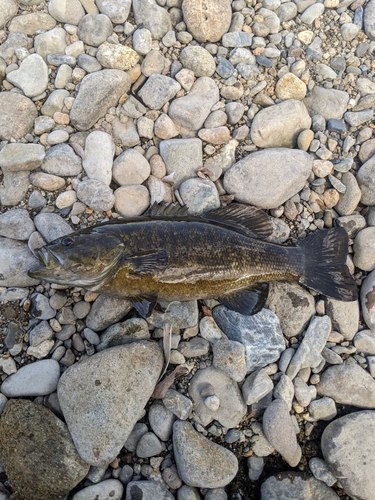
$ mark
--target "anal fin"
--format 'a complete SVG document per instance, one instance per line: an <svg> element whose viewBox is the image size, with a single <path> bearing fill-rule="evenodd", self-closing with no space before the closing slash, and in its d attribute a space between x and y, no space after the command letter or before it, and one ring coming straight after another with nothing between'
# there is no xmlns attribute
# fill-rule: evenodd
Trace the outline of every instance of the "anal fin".
<svg viewBox="0 0 375 500"><path fill-rule="evenodd" d="M217 300L230 309L245 315L253 315L258 313L263 308L267 298L269 285L266 283L257 283L250 287L233 292L219 298Z"/></svg>

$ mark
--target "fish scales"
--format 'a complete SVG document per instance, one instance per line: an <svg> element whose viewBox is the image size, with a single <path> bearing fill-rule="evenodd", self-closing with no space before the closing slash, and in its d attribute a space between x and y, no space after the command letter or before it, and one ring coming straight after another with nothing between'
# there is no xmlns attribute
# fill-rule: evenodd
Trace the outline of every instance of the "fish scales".
<svg viewBox="0 0 375 500"><path fill-rule="evenodd" d="M151 249L166 249L169 257L168 267L163 271L154 275L139 275L132 272L125 259L124 263L104 286L99 286L96 290L100 292L110 291L117 296L136 296L146 293L157 292L160 298L171 300L188 300L196 297L205 298L221 295L227 291L241 289L255 282L279 279L297 279L300 274L298 254L298 248L284 247L266 242L249 238L230 230L200 222L180 221L150 221L139 223L130 223L116 228L130 254L143 253ZM113 232L114 227L108 226L108 231ZM107 232L103 227L103 233Z"/></svg>

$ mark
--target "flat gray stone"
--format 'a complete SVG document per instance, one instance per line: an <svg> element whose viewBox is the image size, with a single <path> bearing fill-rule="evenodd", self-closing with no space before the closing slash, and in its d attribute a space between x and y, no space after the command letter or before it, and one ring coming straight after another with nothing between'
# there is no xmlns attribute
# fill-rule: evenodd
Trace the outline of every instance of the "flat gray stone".
<svg viewBox="0 0 375 500"><path fill-rule="evenodd" d="M49 95L42 107L41 110L42 115L53 117L55 112L61 112L63 108L65 98L69 96L69 92L64 89L56 89Z"/></svg>
<svg viewBox="0 0 375 500"><path fill-rule="evenodd" d="M75 176L82 172L82 161L80 157L76 155L72 147L67 144L59 144L49 148L46 152L44 159L41 165L41 170L52 175L64 176Z"/></svg>
<svg viewBox="0 0 375 500"><path fill-rule="evenodd" d="M161 404L156 401L149 407L148 417L150 425L154 433L163 441L167 441L170 437L172 433L173 423L176 419L175 415L162 404Z"/></svg>
<svg viewBox="0 0 375 500"><path fill-rule="evenodd" d="M202 370L198 370L190 382L189 389L189 394L194 401L196 414L204 426L213 420L217 420L224 426L228 428L232 428L236 427L246 413L246 407L236 382L226 374L217 368L210 367ZM220 403L219 407L214 409L206 405L206 399L212 396L216 396Z"/></svg>
<svg viewBox="0 0 375 500"><path fill-rule="evenodd" d="M373 469L375 444L374 440L375 432L375 411L362 411L349 414L337 419L328 425L325 429L322 436L321 444L323 455L331 472L336 476L343 488L346 494L354 498L360 498L364 500L372 500L373 496Z"/></svg>
<svg viewBox="0 0 375 500"><path fill-rule="evenodd" d="M56 360L48 359L34 362L21 368L15 373L11 375L2 383L1 392L8 397L39 396L50 394L55 391L60 377L60 369L59 364Z"/></svg>
<svg viewBox="0 0 375 500"><path fill-rule="evenodd" d="M250 154L233 165L224 173L224 187L229 194L234 194L236 201L247 203L265 209L277 208L303 188L312 170L313 160L312 156L303 151L285 148L272 148Z"/></svg>
<svg viewBox="0 0 375 500"><path fill-rule="evenodd" d="M331 397L337 403L351 405L361 408L375 408L375 381L373 377L356 362L353 358L349 357L343 364L328 367L321 375L320 381L317 387L318 395Z"/></svg>
<svg viewBox="0 0 375 500"><path fill-rule="evenodd" d="M252 141L259 147L264 148L291 148L296 146L298 136L303 130L311 128L311 119L305 106L301 101L293 99L289 99L281 103L263 109L257 113L252 122L250 133Z"/></svg>
<svg viewBox="0 0 375 500"><path fill-rule="evenodd" d="M212 106L219 101L219 90L217 85L214 80L206 76L204 76L197 79L193 85L189 93L185 96L175 99L171 104L168 111L169 115L176 124L188 131L198 131L203 125L211 110Z"/></svg>
<svg viewBox="0 0 375 500"><path fill-rule="evenodd" d="M234 380L238 382L242 381L245 377L246 373L245 348L242 343L226 339L220 339L215 342L212 347L213 353L213 366L219 369L228 375Z"/></svg>
<svg viewBox="0 0 375 500"><path fill-rule="evenodd" d="M287 403L282 399L274 399L266 409L263 416L263 430L266 437L269 442L282 456L291 467L296 467L302 457L302 452L300 447L297 442L295 428L291 419Z"/></svg>
<svg viewBox="0 0 375 500"><path fill-rule="evenodd" d="M89 45L97 47L103 43L112 34L113 28L112 24L110 20L107 15L101 14L97 14L89 13L80 20L78 27L78 35L80 40Z"/></svg>
<svg viewBox="0 0 375 500"><path fill-rule="evenodd" d="M293 500L339 500L340 498L334 491L321 481L300 472L287 471L269 477L261 486L261 500L289 500L293 498Z"/></svg>
<svg viewBox="0 0 375 500"><path fill-rule="evenodd" d="M321 363L324 358L322 357L321 353L327 341L332 329L330 318L327 316L314 316L311 320L304 337L291 361L288 366L286 374L293 380L301 368L315 368Z"/></svg>
<svg viewBox="0 0 375 500"><path fill-rule="evenodd" d="M127 20L131 6L131 0L97 0L97 5L101 13L102 13L108 16L114 24L122 24Z"/></svg>
<svg viewBox="0 0 375 500"><path fill-rule="evenodd" d="M15 172L3 170L3 180L4 188L0 188L0 201L2 205L7 206L15 206L20 202L24 200L29 188L29 171L19 171Z"/></svg>
<svg viewBox="0 0 375 500"><path fill-rule="evenodd" d="M112 173L113 159L115 152L115 145L112 136L107 133L100 130L97 130L90 133L87 137L85 143L85 150L82 165L87 175L91 179L95 179L109 186L112 179Z"/></svg>
<svg viewBox="0 0 375 500"><path fill-rule="evenodd" d="M71 233L73 230L71 227L60 215L52 213L39 213L34 219L34 223L36 227L39 232L48 243L56 239Z"/></svg>
<svg viewBox="0 0 375 500"><path fill-rule="evenodd" d="M188 208L190 214L196 215L200 215L205 212L214 210L220 207L220 203L219 194L215 185L212 181L198 178L191 178L184 181L180 184L179 191L182 201Z"/></svg>
<svg viewBox="0 0 375 500"><path fill-rule="evenodd" d="M132 306L130 301L104 295L100 295L94 302L89 313L86 318L86 326L95 331L101 331L119 321L129 312Z"/></svg>
<svg viewBox="0 0 375 500"><path fill-rule="evenodd" d="M332 119L341 119L347 109L349 100L349 96L346 92L334 89L328 89L315 85L310 96L304 99L304 102L309 111L310 116L321 115L327 120Z"/></svg>
<svg viewBox="0 0 375 500"><path fill-rule="evenodd" d="M284 349L285 345L278 318L273 312L267 309L263 309L257 314L253 316L244 316L223 306L216 306L213 311L213 316L220 329L226 334L229 339L243 343L245 347L246 365L248 373L258 368L261 368L277 360Z"/></svg>
<svg viewBox="0 0 375 500"><path fill-rule="evenodd" d="M112 190L109 186L98 180L94 179L88 179L79 183L77 187L77 196L79 200L87 205L94 210L99 212L103 212L111 209L115 202L115 197Z"/></svg>
<svg viewBox="0 0 375 500"><path fill-rule="evenodd" d="M117 105L121 95L127 93L130 88L130 77L126 72L114 69L106 69L89 74L85 76L80 85L80 89L70 112L70 119L73 126L79 130L87 130L93 126L98 120L104 116L109 108Z"/></svg>
<svg viewBox="0 0 375 500"><path fill-rule="evenodd" d="M22 61L18 70L13 71L7 75L8 81L17 87L20 88L27 97L35 97L41 95L46 90L48 82L48 68L42 57L38 54L31 54Z"/></svg>
<svg viewBox="0 0 375 500"><path fill-rule="evenodd" d="M35 230L33 222L30 218L27 210L23 209L16 209L0 214L0 236L11 238L17 240L27 240L33 231Z"/></svg>
<svg viewBox="0 0 375 500"><path fill-rule="evenodd" d="M196 77L208 76L208 77L212 76L215 72L216 66L215 61L212 55L204 48L198 45L196 46L189 45L183 49L180 54L180 61L184 68L191 69Z"/></svg>
<svg viewBox="0 0 375 500"><path fill-rule="evenodd" d="M212 442L196 431L189 422L175 421L173 428L173 449L178 473L182 480L188 485L203 488L216 488L225 486L236 476L238 469L238 464L237 459L232 452Z"/></svg>
<svg viewBox="0 0 375 500"><path fill-rule="evenodd" d="M35 37L34 44L35 52L41 56L42 56L45 61L47 61L47 56L53 54L64 54L67 45L66 38L66 32L61 26L57 26L50 30L43 33L39 34Z"/></svg>
<svg viewBox="0 0 375 500"><path fill-rule="evenodd" d="M24 287L36 285L39 281L29 277L27 273L29 269L38 265L39 260L35 258L25 243L11 239L0 237L0 286L9 287Z"/></svg>
<svg viewBox="0 0 375 500"><path fill-rule="evenodd" d="M173 179L175 188L178 188L183 181L196 176L196 172L203 166L202 149L202 141L196 137L191 139L172 139L161 141L159 147L161 156L165 163L168 175L174 173Z"/></svg>
<svg viewBox="0 0 375 500"><path fill-rule="evenodd" d="M42 29L46 31L52 29L56 26L56 22L50 15L43 12L33 12L24 15L20 15L13 18L10 23L8 28L10 32L21 32L27 35L35 35L38 29Z"/></svg>
<svg viewBox="0 0 375 500"><path fill-rule="evenodd" d="M244 383L241 388L244 400L247 405L251 405L260 401L264 397L272 391L274 387L272 379L270 378L265 369L261 369L253 371L246 379Z"/></svg>
<svg viewBox="0 0 375 500"><path fill-rule="evenodd" d="M366 34L371 40L375 40L375 27L374 23L375 13L375 2L374 0L370 0L366 5L364 11L364 30Z"/></svg>
<svg viewBox="0 0 375 500"><path fill-rule="evenodd" d="M172 30L172 23L168 11L157 4L155 0L133 0L133 5L132 5L135 21L137 25L141 24L151 32L153 40L154 39L160 40L167 32Z"/></svg>
<svg viewBox="0 0 375 500"><path fill-rule="evenodd" d="M34 121L38 114L35 104L27 97L14 92L0 92L0 107L1 111L0 118L0 140L8 140L13 139L18 140L33 130Z"/></svg>
<svg viewBox="0 0 375 500"><path fill-rule="evenodd" d="M151 74L146 82L138 93L138 95L142 100L145 105L151 109L159 110L170 100L172 99L181 88L180 84L175 80L167 76L155 73Z"/></svg>
<svg viewBox="0 0 375 500"><path fill-rule="evenodd" d="M344 302L327 297L326 302L326 314L330 317L332 324L332 328L342 334L346 340L352 340L358 330L359 318L359 305L358 301L348 302Z"/></svg>
<svg viewBox="0 0 375 500"><path fill-rule="evenodd" d="M288 338L301 334L306 327L312 317L315 313L315 302L313 296L304 288L298 284L293 282L271 282L266 306L278 316L283 334Z"/></svg>
<svg viewBox="0 0 375 500"><path fill-rule="evenodd" d="M159 440L157 436L152 432L146 432L142 436L138 442L137 446L136 451L137 456L141 458L147 458L152 457L158 455L162 452L164 448L162 444Z"/></svg>
<svg viewBox="0 0 375 500"><path fill-rule="evenodd" d="M82 458L87 462L95 466L105 465L115 459L118 453L125 443L154 389L162 367L163 361L162 353L157 344L145 341L141 341L126 345L113 347L90 357L83 363L75 364L66 370L60 380L58 387L58 396L61 408L76 447Z"/></svg>

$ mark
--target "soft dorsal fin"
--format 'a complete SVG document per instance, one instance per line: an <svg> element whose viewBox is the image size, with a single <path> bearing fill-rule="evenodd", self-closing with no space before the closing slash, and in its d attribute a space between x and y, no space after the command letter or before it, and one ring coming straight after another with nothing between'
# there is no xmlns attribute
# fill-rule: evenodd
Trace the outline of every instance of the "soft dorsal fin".
<svg viewBox="0 0 375 500"><path fill-rule="evenodd" d="M167 204L163 203L154 203L142 216L153 218L164 218L164 217L193 219L197 220L201 219L214 224L231 229L252 238L265 239L272 234L273 230L272 222L267 214L261 210L254 207L238 203L234 203L205 213L200 216L193 216L188 213L188 208L186 205L182 206L172 203Z"/></svg>
<svg viewBox="0 0 375 500"><path fill-rule="evenodd" d="M261 210L254 207L236 203L234 203L206 213L201 216L204 219L233 229L253 238L266 239L273 231L273 227L270 219L266 213Z"/></svg>

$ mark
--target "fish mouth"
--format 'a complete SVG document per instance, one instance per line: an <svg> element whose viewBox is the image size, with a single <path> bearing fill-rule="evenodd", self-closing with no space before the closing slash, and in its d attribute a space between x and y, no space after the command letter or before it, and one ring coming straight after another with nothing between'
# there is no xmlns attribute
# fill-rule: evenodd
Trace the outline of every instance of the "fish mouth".
<svg viewBox="0 0 375 500"><path fill-rule="evenodd" d="M56 270L60 268L62 263L56 254L51 250L45 247L41 247L43 248L34 249L33 254L40 260L41 264L33 268L28 271L29 276L33 278L44 278L49 271Z"/></svg>

